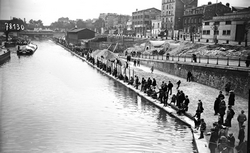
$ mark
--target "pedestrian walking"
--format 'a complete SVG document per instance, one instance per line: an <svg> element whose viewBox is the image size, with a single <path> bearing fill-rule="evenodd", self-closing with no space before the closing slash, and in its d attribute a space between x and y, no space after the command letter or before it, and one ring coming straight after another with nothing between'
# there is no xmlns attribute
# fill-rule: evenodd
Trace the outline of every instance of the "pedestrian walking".
<svg viewBox="0 0 250 153"><path fill-rule="evenodd" d="M241 114L238 115L237 120L239 125L239 129L241 129L242 126L247 119L246 115L244 113L244 109L243 111L242 109Z"/></svg>
<svg viewBox="0 0 250 153"><path fill-rule="evenodd" d="M214 113L215 111L214 115L217 115L219 112L220 99L217 97L214 103Z"/></svg>
<svg viewBox="0 0 250 153"><path fill-rule="evenodd" d="M230 90L231 90L231 82L228 82L225 86L226 95L228 95Z"/></svg>
<svg viewBox="0 0 250 153"><path fill-rule="evenodd" d="M233 90L230 90L229 93L228 105L230 106L234 106L235 102L235 95Z"/></svg>
<svg viewBox="0 0 250 153"><path fill-rule="evenodd" d="M225 124L224 125L228 127L231 127L231 121L235 114L234 109L233 111L232 106L228 106L227 115L225 122Z"/></svg>
<svg viewBox="0 0 250 153"><path fill-rule="evenodd" d="M151 73L153 73L154 69L154 65L152 65L151 69Z"/></svg>
<svg viewBox="0 0 250 153"><path fill-rule="evenodd" d="M180 79L176 84L177 84L177 88L175 89L179 89L181 83Z"/></svg>
<svg viewBox="0 0 250 153"><path fill-rule="evenodd" d="M232 132L230 133L229 134L229 135L227 139L228 139L228 148L229 152L227 153L234 153L235 141L235 137L234 137Z"/></svg>
<svg viewBox="0 0 250 153"><path fill-rule="evenodd" d="M199 120L201 121L200 126L200 135L199 139L205 138L204 137L204 133L206 129L206 124L204 120L204 119Z"/></svg>
<svg viewBox="0 0 250 153"><path fill-rule="evenodd" d="M192 80L192 74L189 70L187 74L187 82L193 81Z"/></svg>
<svg viewBox="0 0 250 153"><path fill-rule="evenodd" d="M239 141L239 143L238 145L239 147L244 140L245 138L245 130L244 132L245 128L245 125L242 125L240 130L239 131L238 137Z"/></svg>
<svg viewBox="0 0 250 153"><path fill-rule="evenodd" d="M198 100L198 104L196 112L203 113L204 110L202 101L200 100Z"/></svg>

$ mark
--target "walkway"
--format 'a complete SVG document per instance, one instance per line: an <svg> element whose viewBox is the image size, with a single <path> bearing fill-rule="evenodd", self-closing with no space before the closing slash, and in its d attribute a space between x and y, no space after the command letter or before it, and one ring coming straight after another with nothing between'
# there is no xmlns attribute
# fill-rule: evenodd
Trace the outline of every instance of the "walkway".
<svg viewBox="0 0 250 153"><path fill-rule="evenodd" d="M175 95L177 91L176 88L176 83L179 79L182 82L180 86L179 90L182 90L189 97L190 101L188 113L192 115L192 117L195 113L197 107L198 99L202 100L204 109L204 111L202 114L201 118L205 118L204 119L207 125L207 131L205 132L209 132L211 128L213 123L218 121L218 116L214 116L214 102L219 93L219 90L194 82L187 82L185 79L175 76L156 70L152 73L149 67L146 67L142 65L138 67L133 66L133 62L129 62L130 66L131 72L134 70L134 76L135 75L139 76L141 82L141 78L144 77L146 80L149 76L151 78L155 78L157 82L157 85L160 86L162 81L166 82L171 81L174 85L173 92ZM248 115L248 100L240 97L236 96L235 101L235 105L233 108L234 112L235 110L235 115L233 119L232 120L232 126L229 130L229 132L233 132L234 136L235 136L236 142L235 144L237 145L239 141L238 138L238 131L239 133L237 118L238 114L243 110L244 110L246 115ZM228 98L224 92L226 104L228 100ZM247 123L245 123L246 127L245 131L246 133L246 139L247 137ZM210 137L209 136L205 136L205 137L208 143ZM132 75L133 73L129 73Z"/></svg>

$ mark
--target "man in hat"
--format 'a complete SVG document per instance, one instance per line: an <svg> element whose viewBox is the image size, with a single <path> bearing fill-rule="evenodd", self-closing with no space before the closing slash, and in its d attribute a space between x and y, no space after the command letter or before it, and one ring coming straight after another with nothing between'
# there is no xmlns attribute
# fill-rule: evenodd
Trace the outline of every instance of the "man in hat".
<svg viewBox="0 0 250 153"><path fill-rule="evenodd" d="M232 110L232 106L228 106L227 114L226 118L225 123L224 125L228 127L231 127L231 121L234 116L235 113L233 109Z"/></svg>
<svg viewBox="0 0 250 153"><path fill-rule="evenodd" d="M241 129L241 127L247 119L246 115L244 113L244 109L243 111L242 109L241 114L238 115L237 120L239 124L239 129Z"/></svg>
<svg viewBox="0 0 250 153"><path fill-rule="evenodd" d="M238 140L239 138L239 144L238 145L240 146L242 142L243 142L245 137L245 133L244 128L245 130L245 125L242 125L240 130L239 131Z"/></svg>
<svg viewBox="0 0 250 153"><path fill-rule="evenodd" d="M229 148L228 147L229 152L227 153L234 153L235 141L235 137L234 137L232 132L230 133L229 134L229 135L227 139L228 139L228 146Z"/></svg>

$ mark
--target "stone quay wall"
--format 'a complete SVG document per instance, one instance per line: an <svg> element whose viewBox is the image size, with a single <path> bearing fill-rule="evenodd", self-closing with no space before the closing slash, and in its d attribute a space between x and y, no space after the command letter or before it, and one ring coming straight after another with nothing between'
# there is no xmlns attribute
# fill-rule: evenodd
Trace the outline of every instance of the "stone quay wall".
<svg viewBox="0 0 250 153"><path fill-rule="evenodd" d="M152 67L153 64L155 69L177 76L184 78L188 77L187 76L188 71L190 71L193 75L193 81L212 87L220 90L225 91L225 85L227 82L231 82L232 86L230 87L235 91L236 95L238 95L245 98L248 98L248 94L250 87L250 70L235 68L223 66L214 66L198 63L190 63L192 64L184 63L178 63L170 61L161 61L153 60L141 59L140 62L141 64L150 67Z"/></svg>

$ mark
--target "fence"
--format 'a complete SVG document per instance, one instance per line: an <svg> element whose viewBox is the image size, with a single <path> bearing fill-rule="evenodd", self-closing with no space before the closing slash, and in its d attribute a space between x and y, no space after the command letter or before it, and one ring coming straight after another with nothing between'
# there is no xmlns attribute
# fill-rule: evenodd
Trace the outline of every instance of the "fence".
<svg viewBox="0 0 250 153"><path fill-rule="evenodd" d="M246 59L240 58L241 57L237 58L228 57L224 58L204 56L198 56L196 61L195 63L200 63L209 64L220 65L231 66L244 67L246 66L246 62L245 64ZM176 61L181 62L194 63L194 61L192 56L177 56L159 55L148 55L142 54L138 56L137 57L137 58L146 59L156 60L165 61Z"/></svg>

